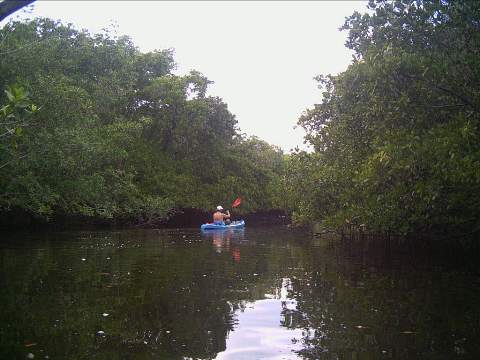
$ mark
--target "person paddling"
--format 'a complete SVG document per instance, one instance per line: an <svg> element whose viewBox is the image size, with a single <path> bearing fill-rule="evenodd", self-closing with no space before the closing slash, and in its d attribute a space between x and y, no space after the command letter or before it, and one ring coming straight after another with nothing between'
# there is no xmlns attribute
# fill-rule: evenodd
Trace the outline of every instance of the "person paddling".
<svg viewBox="0 0 480 360"><path fill-rule="evenodd" d="M225 225L226 221L228 224L230 221L230 214L228 210L226 210L226 213L223 213L224 208L220 205L218 206L217 206L216 210L213 215L213 220L214 224L223 225Z"/></svg>

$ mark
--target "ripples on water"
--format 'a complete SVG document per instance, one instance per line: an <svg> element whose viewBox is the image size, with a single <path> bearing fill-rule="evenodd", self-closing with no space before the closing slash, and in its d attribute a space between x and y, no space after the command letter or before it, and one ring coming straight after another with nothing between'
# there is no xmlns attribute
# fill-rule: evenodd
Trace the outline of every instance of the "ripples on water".
<svg viewBox="0 0 480 360"><path fill-rule="evenodd" d="M201 233L197 229L39 234L1 234L0 250L1 268L0 287L0 358L75 359L468 359L479 358L478 331L480 324L480 279L477 272L458 263L454 265L405 249L405 245L367 240L330 240L283 228L246 229L239 231Z"/></svg>

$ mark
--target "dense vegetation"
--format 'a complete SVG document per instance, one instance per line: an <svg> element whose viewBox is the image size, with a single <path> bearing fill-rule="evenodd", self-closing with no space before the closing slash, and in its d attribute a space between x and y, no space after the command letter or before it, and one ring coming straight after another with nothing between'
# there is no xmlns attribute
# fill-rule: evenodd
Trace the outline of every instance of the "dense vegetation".
<svg viewBox="0 0 480 360"><path fill-rule="evenodd" d="M301 224L322 220L326 226L336 228L347 225L375 231L403 233L437 230L450 230L471 233L479 232L480 182L480 4L476 1L405 0L397 1L371 0L367 14L353 13L341 28L348 31L347 47L353 50L354 58L350 66L338 75L317 76L319 87L324 89L322 103L304 112L298 122L306 131L306 139L315 149L310 153L299 151L285 157L278 148L255 137L248 138L239 131L235 117L220 98L206 95L210 80L197 71L182 76L176 75L172 49L142 54L127 37L117 37L108 32L92 35L47 19L10 23L0 31L0 81L5 91L0 97L2 130L0 137L0 214L18 212L46 219L62 216L83 216L108 219L134 219L147 222L164 217L172 209L181 207L207 209L218 203L227 204L239 195L244 199L242 211L282 208L293 213L294 222Z"/></svg>
<svg viewBox="0 0 480 360"><path fill-rule="evenodd" d="M289 190L289 207L294 210L297 223L324 218L326 224L334 227L349 224L373 230L406 233L414 231L453 230L465 233L478 232L480 228L480 143L479 139L480 103L480 1L419 0L387 1L370 1L368 14L355 13L345 21L343 29L348 31L347 47L354 51L354 60L347 70L335 76L318 76L319 85L324 88L323 102L305 112L298 122L307 132L306 138L316 150L310 154L298 152L288 161L286 186Z"/></svg>
<svg viewBox="0 0 480 360"><path fill-rule="evenodd" d="M47 220L68 216L77 216L118 220L127 219L144 222L163 218L172 209L183 207L210 209L219 203L227 205L238 196L242 197L242 211L274 208L279 187L274 185L282 171L283 155L280 150L255 137L247 137L240 132L235 117L220 98L206 95L210 81L197 70L183 76L174 75L175 66L172 49L141 54L128 37L118 37L107 30L103 33L94 35L48 19L36 19L28 22L11 22L0 30L0 82L2 86L0 119L2 131L0 139L0 213L4 215L14 212Z"/></svg>

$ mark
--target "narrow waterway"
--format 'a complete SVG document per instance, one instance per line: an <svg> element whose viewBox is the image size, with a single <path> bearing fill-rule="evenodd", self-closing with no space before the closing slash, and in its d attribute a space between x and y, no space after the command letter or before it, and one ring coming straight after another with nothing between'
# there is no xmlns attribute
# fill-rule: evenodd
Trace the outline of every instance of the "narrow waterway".
<svg viewBox="0 0 480 360"><path fill-rule="evenodd" d="M479 335L480 321L480 276L471 266L443 257L432 257L406 249L402 244L362 239L328 239L284 228L247 228L243 230L203 233L196 229L26 234L0 234L0 359L346 359L472 359L480 357Z"/></svg>

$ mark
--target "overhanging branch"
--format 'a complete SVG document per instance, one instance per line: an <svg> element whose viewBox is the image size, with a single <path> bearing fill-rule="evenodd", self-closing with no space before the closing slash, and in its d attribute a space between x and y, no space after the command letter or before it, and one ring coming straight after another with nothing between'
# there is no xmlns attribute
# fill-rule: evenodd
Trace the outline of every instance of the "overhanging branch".
<svg viewBox="0 0 480 360"><path fill-rule="evenodd" d="M35 1L33 0L4 0L0 2L0 21L1 21L8 16L18 10L28 5L33 2Z"/></svg>

